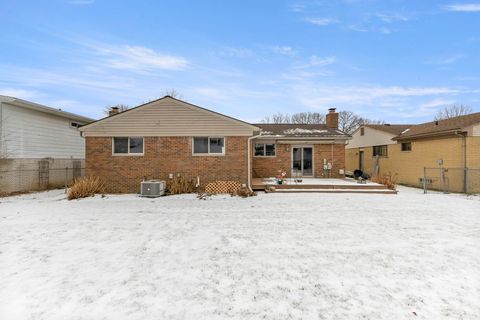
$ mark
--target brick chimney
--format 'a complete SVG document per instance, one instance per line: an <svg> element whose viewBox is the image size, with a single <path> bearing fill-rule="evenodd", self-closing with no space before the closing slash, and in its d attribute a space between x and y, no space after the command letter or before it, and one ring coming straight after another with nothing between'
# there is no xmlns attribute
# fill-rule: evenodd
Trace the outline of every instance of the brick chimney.
<svg viewBox="0 0 480 320"><path fill-rule="evenodd" d="M330 107L329 112L326 116L326 124L328 128L337 129L338 129L338 118L339 116L335 108L331 108Z"/></svg>
<svg viewBox="0 0 480 320"><path fill-rule="evenodd" d="M111 107L109 111L109 116L112 116L119 113L119 108L117 107Z"/></svg>

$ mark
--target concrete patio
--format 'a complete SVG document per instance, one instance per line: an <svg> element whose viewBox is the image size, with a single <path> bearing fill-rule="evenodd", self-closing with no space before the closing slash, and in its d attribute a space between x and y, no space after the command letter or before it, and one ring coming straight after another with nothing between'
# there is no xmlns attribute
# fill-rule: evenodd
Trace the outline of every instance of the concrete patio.
<svg viewBox="0 0 480 320"><path fill-rule="evenodd" d="M339 193L377 193L396 194L396 190L390 190L383 185L369 181L365 181L361 184L356 180L348 178L341 179L339 178L287 178L283 180L282 184L278 184L276 178L254 178L252 181L252 188L255 190L262 190L269 189L269 191L282 192L308 192Z"/></svg>

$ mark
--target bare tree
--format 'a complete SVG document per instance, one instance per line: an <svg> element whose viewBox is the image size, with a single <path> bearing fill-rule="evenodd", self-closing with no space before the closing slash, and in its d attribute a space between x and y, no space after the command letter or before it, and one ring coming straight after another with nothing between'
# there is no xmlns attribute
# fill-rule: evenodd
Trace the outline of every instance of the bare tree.
<svg viewBox="0 0 480 320"><path fill-rule="evenodd" d="M359 126L366 124L383 124L385 121L378 120L374 120L362 117L350 111L339 111L339 129L344 132L350 134L354 132Z"/></svg>
<svg viewBox="0 0 480 320"><path fill-rule="evenodd" d="M130 107L128 105L122 104L119 104L110 106L104 108L104 113L107 115L109 115L109 113L112 107L117 107L119 113L123 112L129 109Z"/></svg>
<svg viewBox="0 0 480 320"><path fill-rule="evenodd" d="M325 123L325 115L317 112L299 112L301 113L296 113L291 116L290 119L291 123L299 124L303 123L304 124L320 124Z"/></svg>
<svg viewBox="0 0 480 320"><path fill-rule="evenodd" d="M169 88L171 89L165 89L163 92L163 96L169 96L174 98L181 99L183 98L183 96L179 91L174 88Z"/></svg>
<svg viewBox="0 0 480 320"><path fill-rule="evenodd" d="M314 112L300 112L292 115L277 113L270 116L265 116L261 123L275 123L279 124L283 123L302 124L325 124L325 115L320 113ZM349 134L353 133L360 125L365 124L383 124L383 121L373 120L366 118L364 118L350 111L339 111L339 128L340 130Z"/></svg>
<svg viewBox="0 0 480 320"><path fill-rule="evenodd" d="M460 104L454 104L452 105L446 106L442 109L438 111L434 118L434 121L452 118L455 117L469 114L473 112L473 111L472 107L466 105Z"/></svg>

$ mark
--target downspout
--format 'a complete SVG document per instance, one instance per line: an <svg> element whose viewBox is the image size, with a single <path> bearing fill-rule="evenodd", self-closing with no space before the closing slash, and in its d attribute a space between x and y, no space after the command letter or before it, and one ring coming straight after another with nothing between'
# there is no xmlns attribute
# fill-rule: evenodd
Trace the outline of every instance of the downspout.
<svg viewBox="0 0 480 320"><path fill-rule="evenodd" d="M255 135L251 137L248 138L247 144L247 177L248 175L247 182L247 186L250 191L253 192L253 190L251 186L251 141L256 138L260 137L262 135L258 134L260 135Z"/></svg>
<svg viewBox="0 0 480 320"><path fill-rule="evenodd" d="M332 173L334 165L334 146L333 148L335 140L332 140L331 145L331 167L329 171L329 178L333 177L332 176Z"/></svg>
<svg viewBox="0 0 480 320"><path fill-rule="evenodd" d="M459 131L455 131L455 135L456 135L462 138L462 146L463 166L463 187L464 193L467 193L468 189L467 176L467 158L466 139L466 135L458 132Z"/></svg>

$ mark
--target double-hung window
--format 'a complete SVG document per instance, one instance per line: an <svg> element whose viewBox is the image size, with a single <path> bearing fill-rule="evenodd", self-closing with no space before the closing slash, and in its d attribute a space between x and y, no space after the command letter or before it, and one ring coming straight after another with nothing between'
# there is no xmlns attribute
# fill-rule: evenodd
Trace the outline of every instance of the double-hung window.
<svg viewBox="0 0 480 320"><path fill-rule="evenodd" d="M276 154L276 146L275 144L257 143L254 146L254 156L259 157L274 157Z"/></svg>
<svg viewBox="0 0 480 320"><path fill-rule="evenodd" d="M144 151L144 141L143 137L113 137L113 155L143 155Z"/></svg>
<svg viewBox="0 0 480 320"><path fill-rule="evenodd" d="M208 155L210 154L215 155L225 155L225 137L193 137L193 155Z"/></svg>
<svg viewBox="0 0 480 320"><path fill-rule="evenodd" d="M377 146L373 146L373 156L376 156L387 157L387 145L381 145Z"/></svg>

